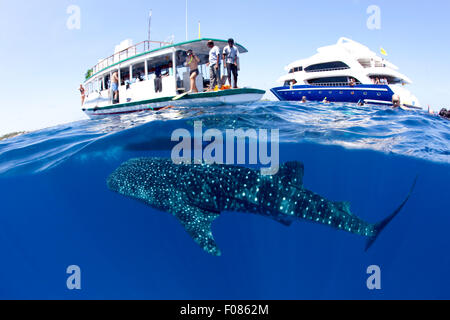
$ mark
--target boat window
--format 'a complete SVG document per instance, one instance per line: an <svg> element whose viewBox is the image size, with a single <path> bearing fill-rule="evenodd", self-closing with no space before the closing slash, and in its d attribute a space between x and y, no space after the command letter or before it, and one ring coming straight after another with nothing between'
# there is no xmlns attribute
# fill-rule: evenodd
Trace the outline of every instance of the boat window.
<svg viewBox="0 0 450 320"><path fill-rule="evenodd" d="M373 60L375 59L371 59L365 58L367 59L359 59L358 62L365 68L372 68L377 67L375 68L382 67L386 67L386 65L383 61Z"/></svg>
<svg viewBox="0 0 450 320"><path fill-rule="evenodd" d="M323 63L312 65L304 69L307 72L319 72L328 71L341 70L350 69L348 65L343 62L339 61L335 61L333 62Z"/></svg>
<svg viewBox="0 0 450 320"><path fill-rule="evenodd" d="M109 74L105 76L104 79L104 90L108 90L110 86L110 78Z"/></svg>
<svg viewBox="0 0 450 320"><path fill-rule="evenodd" d="M290 80L285 81L284 86L296 85L297 83L298 82L294 79L290 79Z"/></svg>
<svg viewBox="0 0 450 320"><path fill-rule="evenodd" d="M373 83L376 84L385 84L383 80L385 79L387 80L387 84L401 84L405 81L402 79L386 75L379 74L381 75L371 75L370 77Z"/></svg>
<svg viewBox="0 0 450 320"><path fill-rule="evenodd" d="M135 65L133 65L132 75L133 79L132 82L139 82L145 80L145 63L143 62Z"/></svg>
<svg viewBox="0 0 450 320"><path fill-rule="evenodd" d="M169 75L173 75L173 65L172 60L155 61L151 60L153 61L148 61L148 74L150 79L150 76L155 77L158 75L163 75L161 76Z"/></svg>
<svg viewBox="0 0 450 320"><path fill-rule="evenodd" d="M349 78L347 77L323 77L321 78L312 79L308 80L309 85L328 86L348 86L349 84ZM355 80L355 84L361 84L361 82L356 79Z"/></svg>
<svg viewBox="0 0 450 320"><path fill-rule="evenodd" d="M130 72L129 67L124 67L126 68L122 68L120 71L121 86L122 86L130 82Z"/></svg>
<svg viewBox="0 0 450 320"><path fill-rule="evenodd" d="M99 80L100 91L104 91L105 89L105 78L103 77L102 76Z"/></svg>
<svg viewBox="0 0 450 320"><path fill-rule="evenodd" d="M294 67L296 68L292 68L289 72L290 73L300 72L303 71L303 67Z"/></svg>

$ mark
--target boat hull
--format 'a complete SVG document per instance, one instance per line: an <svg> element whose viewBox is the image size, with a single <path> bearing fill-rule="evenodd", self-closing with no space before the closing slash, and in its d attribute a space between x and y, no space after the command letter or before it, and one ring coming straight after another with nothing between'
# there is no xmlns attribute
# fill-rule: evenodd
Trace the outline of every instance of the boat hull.
<svg viewBox="0 0 450 320"><path fill-rule="evenodd" d="M147 112L158 111L171 106L175 107L180 106L188 107L195 106L218 106L226 104L243 104L255 102L261 100L265 93L265 91L257 89L244 88L242 89L238 89L190 94L174 102L174 96L155 99L118 104L99 108L83 109L84 112L92 119L107 117L140 112Z"/></svg>
<svg viewBox="0 0 450 320"><path fill-rule="evenodd" d="M386 85L357 85L353 87L347 86L318 86L301 85L292 87L287 86L279 87L271 89L271 92L281 101L301 101L304 96L309 101L322 101L326 98L329 102L345 102L356 103L360 101L376 101L382 104L391 104L394 93L390 87Z"/></svg>

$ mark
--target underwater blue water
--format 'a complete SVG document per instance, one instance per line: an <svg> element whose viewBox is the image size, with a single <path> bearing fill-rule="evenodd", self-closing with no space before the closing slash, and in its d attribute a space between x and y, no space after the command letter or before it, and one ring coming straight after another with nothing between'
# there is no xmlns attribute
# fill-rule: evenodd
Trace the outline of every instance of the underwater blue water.
<svg viewBox="0 0 450 320"><path fill-rule="evenodd" d="M0 299L411 299L450 299L450 239L450 211L448 206L450 174L450 122L422 113L374 107L273 102L261 102L252 105L205 108L181 108L154 114L142 114L92 121L83 121L35 132L0 142ZM389 225L369 252L364 252L365 239L320 225L299 221L288 227L256 215L226 212L212 225L216 240L223 253L222 257L212 257L198 247L174 217L112 192L106 187L106 179L121 163L135 157L169 157L174 143L170 142L171 133L178 128L193 130L193 121L203 121L204 130L235 128L280 129L280 153L282 162L294 160L305 163L305 187L331 200L350 202L354 213L371 222L378 222L393 212L405 198L415 178L419 177L416 189L401 214ZM68 291L66 268L76 264L82 269L82 291ZM367 267L377 264L381 269L382 290L371 291L366 287Z"/></svg>

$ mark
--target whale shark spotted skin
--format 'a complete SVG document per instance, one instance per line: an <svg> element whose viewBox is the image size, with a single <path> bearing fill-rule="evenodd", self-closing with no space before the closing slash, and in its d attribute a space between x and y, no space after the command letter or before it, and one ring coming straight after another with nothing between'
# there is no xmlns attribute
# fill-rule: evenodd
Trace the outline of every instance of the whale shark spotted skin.
<svg viewBox="0 0 450 320"><path fill-rule="evenodd" d="M407 198L395 212L381 223L375 224L368 223L351 213L349 204L344 202L332 202L308 190L303 187L304 165L299 162L289 162L280 167L278 174L271 176L261 175L259 171L237 166L200 164L195 165L175 164L170 159L150 158L131 159L123 164L108 178L107 185L111 190L128 197L142 201L156 209L170 213L176 217L195 241L208 253L217 256L222 255L212 234L212 224L224 211L250 213L268 217L287 226L298 220L305 220L326 225L333 228L368 238L367 249L374 243L380 233L401 210L408 200L414 188L415 184Z"/></svg>

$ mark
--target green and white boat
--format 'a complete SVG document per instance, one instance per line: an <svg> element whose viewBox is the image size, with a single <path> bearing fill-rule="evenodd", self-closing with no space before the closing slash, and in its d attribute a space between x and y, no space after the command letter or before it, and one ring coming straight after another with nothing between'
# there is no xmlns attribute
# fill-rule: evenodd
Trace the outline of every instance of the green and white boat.
<svg viewBox="0 0 450 320"><path fill-rule="evenodd" d="M172 106L214 106L226 104L244 104L259 101L264 95L266 91L247 87L243 88L205 92L209 85L209 71L207 65L209 55L208 40L213 40L222 51L227 44L227 40L211 39L200 39L176 44L152 41L145 41L133 46L130 40L126 40L116 47L115 54L101 61L87 72L84 85L86 96L83 106L83 111L92 119L107 116L149 111L156 111ZM189 69L185 67L186 55L187 50L192 50L200 58L199 73L196 82L199 93L190 93L190 80ZM119 80L119 91L118 98L114 101L111 86L111 79L114 72L118 72ZM248 52L246 48L239 44L235 44L241 54ZM155 75L163 74L160 78ZM158 48L150 48L154 45Z"/></svg>

